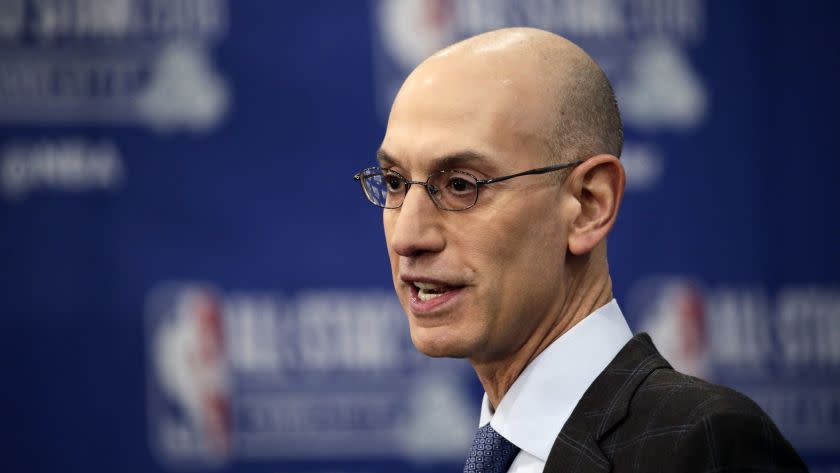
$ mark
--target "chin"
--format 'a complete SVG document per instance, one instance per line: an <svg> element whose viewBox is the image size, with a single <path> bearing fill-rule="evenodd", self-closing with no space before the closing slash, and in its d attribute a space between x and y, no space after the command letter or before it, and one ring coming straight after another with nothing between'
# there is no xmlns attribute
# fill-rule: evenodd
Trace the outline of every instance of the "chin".
<svg viewBox="0 0 840 473"><path fill-rule="evenodd" d="M462 339L452 340L458 336L451 333L444 334L436 333L443 330L427 329L413 327L411 330L411 339L416 349L421 353L427 356L438 358L442 357L451 358L468 358L471 353L468 343ZM437 329L446 330L445 326Z"/></svg>

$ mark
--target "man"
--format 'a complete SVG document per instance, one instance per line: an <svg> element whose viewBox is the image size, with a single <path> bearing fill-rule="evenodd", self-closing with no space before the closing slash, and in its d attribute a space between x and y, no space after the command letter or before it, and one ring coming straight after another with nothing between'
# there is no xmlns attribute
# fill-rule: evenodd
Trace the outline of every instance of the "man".
<svg viewBox="0 0 840 473"><path fill-rule="evenodd" d="M432 357L468 357L485 390L479 430L463 471L560 472L611 471L805 471L805 466L763 411L743 395L673 371L644 333L633 337L613 296L607 262L606 236L616 220L626 178L620 160L622 128L611 85L596 63L574 44L552 33L516 27L479 35L442 50L413 70L396 96L378 158L380 166L356 174L369 201L381 207L394 285L408 318L412 340L418 350Z"/></svg>

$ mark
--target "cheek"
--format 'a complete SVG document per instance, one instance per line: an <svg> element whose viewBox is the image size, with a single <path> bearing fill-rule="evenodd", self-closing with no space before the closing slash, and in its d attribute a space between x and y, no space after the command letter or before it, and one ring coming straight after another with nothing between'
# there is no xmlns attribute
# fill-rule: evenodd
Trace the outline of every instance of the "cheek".
<svg viewBox="0 0 840 473"><path fill-rule="evenodd" d="M492 279L487 281L489 288L494 293L500 316L520 317L520 314L531 312L540 305L548 303L562 274L565 254L564 236L562 226L546 220L545 213L535 216L523 211L518 214L520 218L503 220L499 219L491 230L482 233L481 248L476 250L487 256L485 267L492 268Z"/></svg>
<svg viewBox="0 0 840 473"><path fill-rule="evenodd" d="M561 244L562 237L560 225L555 225L548 221L544 213L535 214L524 209L517 212L506 212L507 214L514 213L516 218L498 218L485 227L487 231L481 231L480 251L489 256L489 261L501 271L510 277L520 278L529 276L530 271L517 274L510 274L506 269L515 267L521 270L536 266L549 265L556 260L557 251Z"/></svg>
<svg viewBox="0 0 840 473"><path fill-rule="evenodd" d="M396 268L396 255L392 249L391 242L391 238L393 231L393 226L394 222L392 213L383 213L383 225L386 247L389 259L393 270Z"/></svg>
<svg viewBox="0 0 840 473"><path fill-rule="evenodd" d="M383 227L386 243L391 248L389 244L393 226L393 216L388 213L385 213L383 209Z"/></svg>

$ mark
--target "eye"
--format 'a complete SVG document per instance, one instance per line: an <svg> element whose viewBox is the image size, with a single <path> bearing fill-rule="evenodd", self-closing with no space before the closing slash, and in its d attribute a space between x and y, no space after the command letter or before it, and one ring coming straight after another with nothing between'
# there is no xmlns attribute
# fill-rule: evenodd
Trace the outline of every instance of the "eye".
<svg viewBox="0 0 840 473"><path fill-rule="evenodd" d="M398 192L402 190L404 184L404 180L398 175L392 173L390 174L385 174L383 177L387 188L389 192Z"/></svg>
<svg viewBox="0 0 840 473"><path fill-rule="evenodd" d="M465 178L460 177L456 176L453 176L448 179L447 185L447 189L454 194L461 195L467 194L471 194L475 189L475 183Z"/></svg>

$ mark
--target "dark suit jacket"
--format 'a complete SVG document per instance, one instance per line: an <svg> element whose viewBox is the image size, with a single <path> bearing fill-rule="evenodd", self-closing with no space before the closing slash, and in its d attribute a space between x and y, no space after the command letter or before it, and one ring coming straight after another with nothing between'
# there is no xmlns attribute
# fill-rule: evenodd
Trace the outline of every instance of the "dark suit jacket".
<svg viewBox="0 0 840 473"><path fill-rule="evenodd" d="M642 333L632 338L586 391L555 441L544 469L544 473L593 472L723 472L807 471L807 467L767 415L750 399L737 392L675 371L658 352L647 334Z"/></svg>

